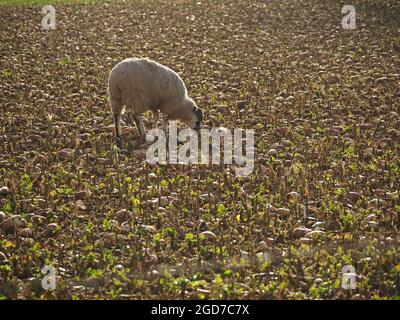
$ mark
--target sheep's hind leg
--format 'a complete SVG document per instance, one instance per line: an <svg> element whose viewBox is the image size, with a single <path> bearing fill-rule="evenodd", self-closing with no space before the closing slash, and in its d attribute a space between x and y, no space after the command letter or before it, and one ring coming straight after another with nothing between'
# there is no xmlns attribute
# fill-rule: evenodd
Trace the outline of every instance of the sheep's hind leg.
<svg viewBox="0 0 400 320"><path fill-rule="evenodd" d="M118 148L122 148L122 141L121 124L121 115L119 114L114 114L115 130L115 141L116 145Z"/></svg>
<svg viewBox="0 0 400 320"><path fill-rule="evenodd" d="M142 119L140 115L135 114L133 117L136 125L138 129L140 136L140 138L139 143L144 144L146 140L146 133L144 125Z"/></svg>
<svg viewBox="0 0 400 320"><path fill-rule="evenodd" d="M114 97L110 97L111 108L113 113L114 118L115 130L115 141L118 148L122 148L122 141L121 120L121 115L122 109L120 101Z"/></svg>

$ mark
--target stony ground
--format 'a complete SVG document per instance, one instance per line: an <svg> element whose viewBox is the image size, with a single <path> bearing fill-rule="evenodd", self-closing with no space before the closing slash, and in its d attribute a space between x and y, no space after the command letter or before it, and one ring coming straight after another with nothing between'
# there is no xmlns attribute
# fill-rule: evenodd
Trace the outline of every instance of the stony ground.
<svg viewBox="0 0 400 320"><path fill-rule="evenodd" d="M353 1L357 14L357 30L344 30L341 26L341 1L257 1L140 1L83 5L56 5L57 30L48 32L41 31L41 6L2 7L0 13L0 168L0 277L0 298L48 299L119 298L144 299L154 298L327 299L400 298L399 200L400 180L400 59L400 3L396 1ZM107 76L113 65L124 58L134 56L150 57L179 71L190 93L204 110L206 125L255 130L256 163L253 174L246 178L237 178L228 166L180 165L153 166L146 163L144 148L138 149L133 142L138 136L127 114L124 135L126 150L118 151L113 146L113 130L107 94ZM46 265L55 266L57 274L56 291L45 291L40 287L41 269ZM342 267L351 264L357 274L355 290L341 288Z"/></svg>

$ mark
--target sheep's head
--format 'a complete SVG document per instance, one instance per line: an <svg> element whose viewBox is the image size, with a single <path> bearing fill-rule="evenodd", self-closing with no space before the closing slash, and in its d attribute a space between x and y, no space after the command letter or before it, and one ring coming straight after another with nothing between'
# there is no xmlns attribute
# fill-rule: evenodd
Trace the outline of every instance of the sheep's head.
<svg viewBox="0 0 400 320"><path fill-rule="evenodd" d="M183 113L182 116L181 121L187 125L191 128L195 130L199 130L201 128L203 119L203 112L190 97L185 102L185 108L188 112Z"/></svg>

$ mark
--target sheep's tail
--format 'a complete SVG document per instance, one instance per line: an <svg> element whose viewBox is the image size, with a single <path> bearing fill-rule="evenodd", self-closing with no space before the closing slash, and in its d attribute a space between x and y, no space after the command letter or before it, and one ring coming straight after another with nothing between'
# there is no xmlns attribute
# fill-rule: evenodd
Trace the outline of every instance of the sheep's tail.
<svg viewBox="0 0 400 320"><path fill-rule="evenodd" d="M111 109L114 115L117 114L119 115L124 113L124 106L122 102L122 95L121 90L116 86L109 85L108 91L111 108Z"/></svg>

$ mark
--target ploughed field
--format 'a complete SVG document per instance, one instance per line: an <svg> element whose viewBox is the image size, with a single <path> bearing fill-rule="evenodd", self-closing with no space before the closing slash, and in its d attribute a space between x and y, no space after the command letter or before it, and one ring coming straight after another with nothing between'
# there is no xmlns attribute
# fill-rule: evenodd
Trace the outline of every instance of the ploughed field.
<svg viewBox="0 0 400 320"><path fill-rule="evenodd" d="M76 299L91 298L279 299L400 298L400 251L399 246L400 206L400 85L400 4L396 1L353 1L357 15L357 29L342 29L342 1L210 1L194 1L143 1L85 4L55 4L57 29L46 32L41 27L41 6L1 6L0 15L0 189L0 245L0 298ZM114 149L113 121L107 97L107 76L112 67L123 58L138 56L149 57L179 72L196 102L204 111L206 126L255 130L255 163L253 173L247 177L236 177L232 165L151 165L146 162L146 148L132 143L139 136L127 113L124 117L124 151ZM56 289L46 291L41 287L42 268L47 265L56 269ZM356 289L342 288L343 266L354 266Z"/></svg>

